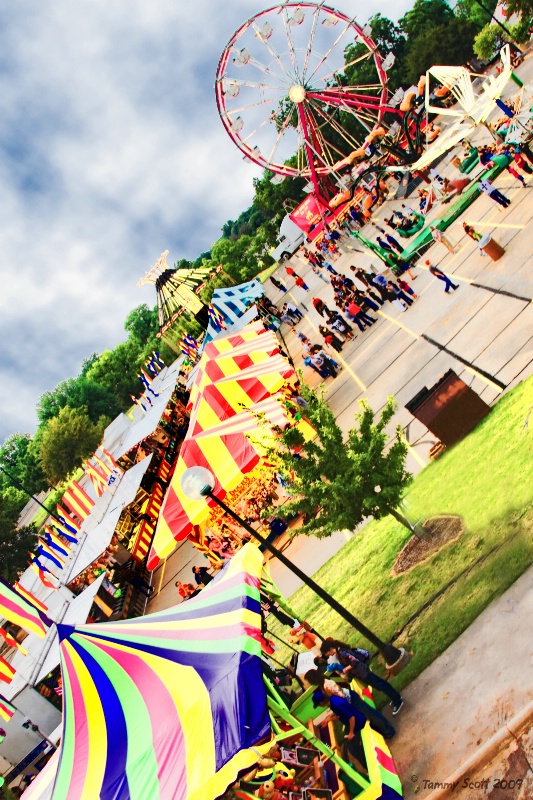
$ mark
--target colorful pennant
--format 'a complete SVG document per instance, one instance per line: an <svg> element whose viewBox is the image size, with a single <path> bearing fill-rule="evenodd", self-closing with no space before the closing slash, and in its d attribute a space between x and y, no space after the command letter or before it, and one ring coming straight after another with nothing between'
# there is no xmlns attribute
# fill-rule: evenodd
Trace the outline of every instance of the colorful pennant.
<svg viewBox="0 0 533 800"><path fill-rule="evenodd" d="M27 655L27 650L10 634L3 628L0 628L0 636L6 644L19 650L23 655Z"/></svg>
<svg viewBox="0 0 533 800"><path fill-rule="evenodd" d="M4 719L7 723L12 718L17 709L8 701L0 694L0 717Z"/></svg>
<svg viewBox="0 0 533 800"><path fill-rule="evenodd" d="M0 681L7 683L11 683L16 671L10 664L1 657L0 658Z"/></svg>
<svg viewBox="0 0 533 800"><path fill-rule="evenodd" d="M42 612L43 614L47 614L48 610L48 606L47 606L28 590L18 582L16 582L13 587L19 595L33 605L37 610Z"/></svg>
<svg viewBox="0 0 533 800"><path fill-rule="evenodd" d="M39 636L44 637L51 622L47 617L30 603L19 595L11 585L0 579L0 615L14 624L18 625L23 628L28 632L34 633Z"/></svg>
<svg viewBox="0 0 533 800"><path fill-rule="evenodd" d="M83 520L89 515L94 504L94 502L77 481L73 481L64 494L62 499L69 509L82 520Z"/></svg>

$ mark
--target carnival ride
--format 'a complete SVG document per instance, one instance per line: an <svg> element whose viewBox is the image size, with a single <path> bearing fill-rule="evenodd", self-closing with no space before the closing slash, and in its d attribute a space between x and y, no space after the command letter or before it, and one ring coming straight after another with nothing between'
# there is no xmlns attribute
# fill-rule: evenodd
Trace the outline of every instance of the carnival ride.
<svg viewBox="0 0 533 800"><path fill-rule="evenodd" d="M274 173L274 183L286 178L302 177L309 181L308 190L332 208L349 200L354 185L389 163L409 164L421 154L421 115L417 103L409 101L409 108L400 105L401 96L389 96L387 72L394 62L392 54L383 59L373 39L370 26L361 27L351 17L323 4L289 2L261 12L248 19L231 37L220 58L215 85L218 109L224 128L246 159ZM350 69L364 66L365 83L349 84Z"/></svg>
<svg viewBox="0 0 533 800"><path fill-rule="evenodd" d="M208 323L207 308L197 294L199 290L211 272L210 267L190 268L183 268L169 267L166 260L169 251L167 249L136 285L141 286L148 283L154 284L156 288L159 328L158 337L163 338L175 352L182 353L179 344L180 333L173 330L173 324L185 310L194 315L198 322L206 327Z"/></svg>

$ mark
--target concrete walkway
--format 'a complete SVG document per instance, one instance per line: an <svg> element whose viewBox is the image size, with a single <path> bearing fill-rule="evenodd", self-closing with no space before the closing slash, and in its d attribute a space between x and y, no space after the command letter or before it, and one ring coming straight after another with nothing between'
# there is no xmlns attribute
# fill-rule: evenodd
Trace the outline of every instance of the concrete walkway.
<svg viewBox="0 0 533 800"><path fill-rule="evenodd" d="M533 781L531 739L526 736L533 716L533 638L531 634L531 620L533 613L533 566L507 592L489 606L461 636L416 679L404 691L405 706L394 721L399 733L391 744L391 750L404 787L405 799L446 797L441 785L460 781L455 790L446 792L455 799L468 800L533 797ZM520 773L524 786L506 787L497 793L496 777L504 774L505 750L508 764L519 759L515 754L521 748L523 767ZM520 731L513 737L511 720L528 707L524 726L525 742L519 743ZM504 755L499 757L491 745L500 731ZM478 786L465 786L465 776L468 784L478 782ZM469 767L464 775L461 764ZM527 780L530 789L524 794Z"/></svg>

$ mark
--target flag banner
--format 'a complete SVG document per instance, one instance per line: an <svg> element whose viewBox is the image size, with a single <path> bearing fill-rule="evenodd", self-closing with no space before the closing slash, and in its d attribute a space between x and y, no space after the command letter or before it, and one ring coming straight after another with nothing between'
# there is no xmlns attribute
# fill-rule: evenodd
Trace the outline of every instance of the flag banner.
<svg viewBox="0 0 533 800"><path fill-rule="evenodd" d="M104 448L101 448L103 454L108 460L112 466L113 470L118 470L121 474L123 471L121 467L120 467L110 452Z"/></svg>
<svg viewBox="0 0 533 800"><path fill-rule="evenodd" d="M18 650L24 655L27 655L27 650L10 634L3 628L0 628L0 636L4 641L8 645L14 647Z"/></svg>
<svg viewBox="0 0 533 800"><path fill-rule="evenodd" d="M101 471L94 465L87 461L85 464L85 474L89 477L98 497L102 497L108 486L108 476Z"/></svg>
<svg viewBox="0 0 533 800"><path fill-rule="evenodd" d="M62 500L73 513L83 520L89 515L94 504L94 502L80 485L77 481L73 481L64 494Z"/></svg>
<svg viewBox="0 0 533 800"><path fill-rule="evenodd" d="M34 605L37 610L43 612L41 613L47 614L48 610L48 606L47 606L35 597L32 593L19 583L18 582L14 584L14 588L17 592L23 598L33 605Z"/></svg>
<svg viewBox="0 0 533 800"><path fill-rule="evenodd" d="M325 214L329 213L328 207L313 194L309 194L289 215L290 219L303 231L306 233L313 227L321 223Z"/></svg>
<svg viewBox="0 0 533 800"><path fill-rule="evenodd" d="M37 575L43 586L50 589L57 590L59 583L55 577L50 571L45 568L43 568L36 558L30 565L31 567Z"/></svg>
<svg viewBox="0 0 533 800"><path fill-rule="evenodd" d="M1 695L0 696L0 715L7 723L11 719L14 714L16 710L15 706L14 706Z"/></svg>
<svg viewBox="0 0 533 800"><path fill-rule="evenodd" d="M41 637L45 636L48 628L52 623L46 616L26 600L20 596L10 584L0 579L0 614L9 621L23 628L29 633L34 633Z"/></svg>
<svg viewBox="0 0 533 800"><path fill-rule="evenodd" d="M77 533L80 529L80 525L75 519L70 516L70 513L59 504L57 504L57 509L59 518L62 523L73 533Z"/></svg>
<svg viewBox="0 0 533 800"><path fill-rule="evenodd" d="M65 561L40 539L38 539L39 545L37 551L37 555L52 561L59 569L63 569Z"/></svg>
<svg viewBox="0 0 533 800"><path fill-rule="evenodd" d="M7 683L11 683L16 671L10 664L1 657L0 658L0 681Z"/></svg>
<svg viewBox="0 0 533 800"><path fill-rule="evenodd" d="M108 480L111 475L113 471L113 465L109 466L106 462L95 453L93 456L93 458L101 472L105 475L107 480Z"/></svg>
<svg viewBox="0 0 533 800"><path fill-rule="evenodd" d="M48 528L48 526L45 526L43 536L48 546L52 547L54 549L59 553L64 556L68 556L71 550L70 545L62 541L58 534Z"/></svg>

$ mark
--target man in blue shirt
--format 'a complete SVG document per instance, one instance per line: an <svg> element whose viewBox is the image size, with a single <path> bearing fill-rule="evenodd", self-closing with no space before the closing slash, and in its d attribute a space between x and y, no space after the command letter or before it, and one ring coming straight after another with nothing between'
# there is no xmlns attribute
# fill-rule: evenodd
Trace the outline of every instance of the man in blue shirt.
<svg viewBox="0 0 533 800"><path fill-rule="evenodd" d="M344 737L347 742L350 753L358 759L363 766L366 761L362 742L357 733L363 729L366 723L366 719L363 714L358 711L345 699L337 695L332 695L328 697L321 689L317 689L313 694L312 698L314 706L329 706L331 710L344 726Z"/></svg>

